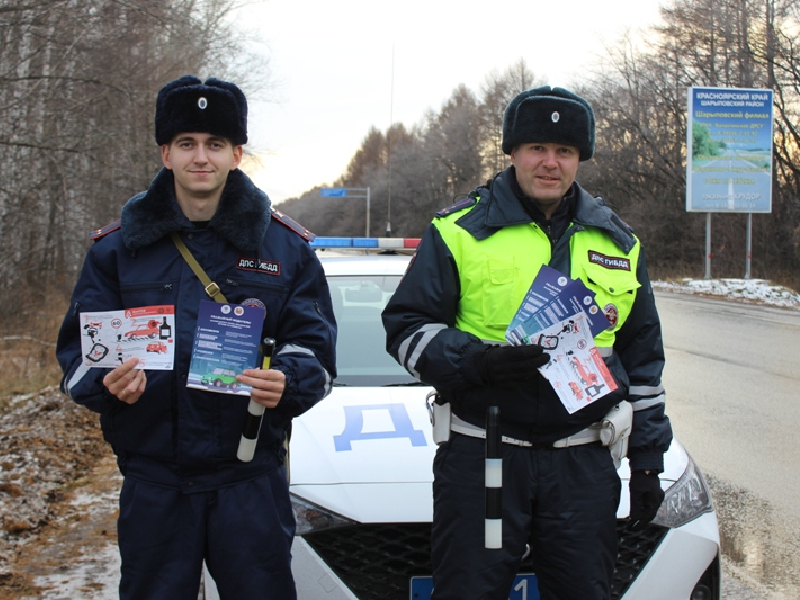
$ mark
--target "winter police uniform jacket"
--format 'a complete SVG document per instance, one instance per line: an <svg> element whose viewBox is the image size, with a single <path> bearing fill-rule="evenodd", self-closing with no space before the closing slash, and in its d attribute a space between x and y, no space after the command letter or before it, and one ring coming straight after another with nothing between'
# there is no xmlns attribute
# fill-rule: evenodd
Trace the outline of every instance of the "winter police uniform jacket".
<svg viewBox="0 0 800 600"><path fill-rule="evenodd" d="M568 228L553 241L529 215L514 192L515 175L513 166L472 192L467 199L440 212L427 229L404 278L383 313L388 351L413 375L437 389L443 401L450 402L454 415L483 428L488 404L500 405L503 435L544 445L573 434L601 419L612 406L627 399L635 411L628 455L633 469L663 471L663 455L672 440L672 431L664 410L664 392L661 380L664 358L660 324L642 250L630 229L598 198L593 198L575 182L567 195L574 208ZM540 375L535 382L500 388L485 385L474 369L474 353L482 351L486 343L504 343L503 335L512 315L542 263L581 280L609 301L605 306L613 320L618 306L627 306L614 331L605 336L604 359L619 388L572 414L567 413L548 381ZM497 303L510 303L512 313L497 311ZM473 323L478 334L458 327L465 322ZM520 270L528 271L532 277L520 282ZM608 276L620 285L603 283ZM623 273L626 264L634 272Z"/></svg>
<svg viewBox="0 0 800 600"><path fill-rule="evenodd" d="M217 211L205 229L197 228L185 217L176 202L172 172L162 168L147 190L133 197L124 205L120 222L95 235L58 338L57 357L65 373L61 389L75 401L99 413L104 436L118 456L122 473L198 491L253 477L279 465L282 438L292 418L303 413L328 394L335 374L335 323L328 288L321 265L305 238L305 230L271 210L269 198L239 170L230 171ZM236 453L247 414L248 397L210 392L186 387L199 304L203 300L211 300L169 236L177 231L197 261L232 304L255 298L267 308L262 334L277 340L271 366L286 374L286 388L278 407L264 412L256 456L250 464L237 461ZM82 359L80 313L118 310L149 305L175 305L175 362L173 371L147 371L146 390L137 402L129 406L110 395L101 380L109 370L87 367Z"/></svg>

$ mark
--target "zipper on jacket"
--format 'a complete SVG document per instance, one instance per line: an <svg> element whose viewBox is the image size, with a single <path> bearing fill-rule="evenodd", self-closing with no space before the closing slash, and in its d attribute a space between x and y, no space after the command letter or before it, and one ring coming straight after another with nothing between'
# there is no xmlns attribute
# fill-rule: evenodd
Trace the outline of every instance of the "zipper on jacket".
<svg viewBox="0 0 800 600"><path fill-rule="evenodd" d="M239 287L243 285L255 287L262 289L265 289L278 292L284 294L288 293L288 289L286 286L282 286L271 284L258 282L250 280L242 281L237 281L226 277L225 284L235 287Z"/></svg>
<svg viewBox="0 0 800 600"><path fill-rule="evenodd" d="M132 291L153 290L165 292L172 292L174 285L173 283L161 284L152 283L150 284L145 284L131 285L121 286L120 291L128 292Z"/></svg>

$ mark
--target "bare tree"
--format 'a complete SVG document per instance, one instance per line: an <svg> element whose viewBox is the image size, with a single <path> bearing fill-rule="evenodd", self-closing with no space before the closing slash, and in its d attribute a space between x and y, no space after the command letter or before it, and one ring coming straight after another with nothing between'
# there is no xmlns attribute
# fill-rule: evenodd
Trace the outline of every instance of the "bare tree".
<svg viewBox="0 0 800 600"><path fill-rule="evenodd" d="M133 194L145 187L161 165L153 137L153 116L156 91L166 82L185 73L210 73L223 78L242 64L227 57L243 55L245 38L234 34L227 18L238 4L236 0L125 0L0 0L0 167L3 177L0 186L0 286L5 297L17 299L18 311L0 316L0 327L23 327L42 337L55 338L54 314L62 313L89 241L89 232L119 217L121 205Z"/></svg>

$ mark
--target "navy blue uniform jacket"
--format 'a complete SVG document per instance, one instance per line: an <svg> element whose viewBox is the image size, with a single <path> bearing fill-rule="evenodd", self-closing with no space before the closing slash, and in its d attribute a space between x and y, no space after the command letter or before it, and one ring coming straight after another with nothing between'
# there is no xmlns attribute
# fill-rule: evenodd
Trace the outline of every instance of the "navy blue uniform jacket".
<svg viewBox="0 0 800 600"><path fill-rule="evenodd" d="M98 236L87 256L58 338L57 356L64 373L61 390L75 401L100 414L103 433L117 455L122 472L171 486L190 486L195 491L241 481L274 468L281 461L281 440L293 417L302 414L329 393L335 373L336 326L326 279L317 257L304 238L308 232L285 221L271 209L268 197L239 170L230 171L217 211L206 229L198 229L184 216L175 199L173 172L162 168L147 190L133 197L124 205L119 226ZM169 236L176 231L213 282L217 283L230 304L257 298L267 307L262 333L277 340L272 366L286 374L286 390L277 408L265 411L255 458L250 464L235 459L247 412L248 398L187 388L186 384L200 300L211 300ZM173 371L147 371L147 388L136 404L128 405L111 396L101 381L108 370L82 365L80 313L118 310L149 305L175 305L175 363Z"/></svg>

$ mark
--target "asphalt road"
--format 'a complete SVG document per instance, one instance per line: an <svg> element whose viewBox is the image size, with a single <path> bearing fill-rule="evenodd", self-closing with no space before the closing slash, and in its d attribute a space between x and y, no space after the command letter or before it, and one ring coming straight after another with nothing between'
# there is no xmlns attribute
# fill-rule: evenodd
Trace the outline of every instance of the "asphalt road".
<svg viewBox="0 0 800 600"><path fill-rule="evenodd" d="M674 432L697 462L709 482L719 518L722 547L727 569L768 600L795 600L800 597L800 480L796 467L800 462L800 446L797 442L800 419L800 310L746 304L657 292L657 304L661 315L667 360L664 381L667 392L667 405Z"/></svg>

